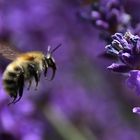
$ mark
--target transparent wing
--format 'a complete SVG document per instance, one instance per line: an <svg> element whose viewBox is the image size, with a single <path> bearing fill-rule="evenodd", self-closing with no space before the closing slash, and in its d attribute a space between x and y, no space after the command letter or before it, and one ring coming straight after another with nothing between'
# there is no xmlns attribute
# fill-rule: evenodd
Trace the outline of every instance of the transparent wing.
<svg viewBox="0 0 140 140"><path fill-rule="evenodd" d="M4 42L0 42L0 57L4 57L2 58L9 60L14 60L17 56L21 54L21 51L13 47L11 47L13 46L9 44L11 43Z"/></svg>

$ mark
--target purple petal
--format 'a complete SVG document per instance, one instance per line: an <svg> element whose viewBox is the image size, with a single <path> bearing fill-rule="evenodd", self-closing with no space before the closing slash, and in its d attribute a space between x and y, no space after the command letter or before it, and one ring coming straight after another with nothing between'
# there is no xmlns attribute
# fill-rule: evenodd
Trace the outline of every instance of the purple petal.
<svg viewBox="0 0 140 140"><path fill-rule="evenodd" d="M118 56L119 53L118 50L117 50L110 45L107 45L105 48L107 53L110 54Z"/></svg>
<svg viewBox="0 0 140 140"><path fill-rule="evenodd" d="M120 52L119 57L124 64L131 66L133 66L135 61L134 57L131 56L131 54L126 52L127 53L121 53Z"/></svg>
<svg viewBox="0 0 140 140"><path fill-rule="evenodd" d="M91 17L94 19L100 19L101 17L100 13L96 11L92 11L91 13Z"/></svg>
<svg viewBox="0 0 140 140"><path fill-rule="evenodd" d="M119 50L122 50L123 48L119 41L114 39L111 44L112 44L113 47Z"/></svg>
<svg viewBox="0 0 140 140"><path fill-rule="evenodd" d="M113 72L118 72L125 73L130 71L131 70L130 67L127 66L127 65L114 63L108 67L106 67L110 70L115 71Z"/></svg>
<svg viewBox="0 0 140 140"><path fill-rule="evenodd" d="M140 114L140 107L134 107L132 111L133 113Z"/></svg>
<svg viewBox="0 0 140 140"><path fill-rule="evenodd" d="M112 39L114 40L118 40L123 47L124 48L129 48L128 42L127 42L122 33L114 33L116 34L112 35Z"/></svg>
<svg viewBox="0 0 140 140"><path fill-rule="evenodd" d="M127 78L127 83L128 87L133 88L139 96L140 94L140 71L138 70L132 70L130 73L130 75L128 79Z"/></svg>
<svg viewBox="0 0 140 140"><path fill-rule="evenodd" d="M123 39L123 34L121 33L114 33L116 34L112 35L112 39L114 39L120 41L120 39Z"/></svg>
<svg viewBox="0 0 140 140"><path fill-rule="evenodd" d="M133 43L134 45L133 50L132 48L133 54L139 54L140 52L140 37L139 39L137 39L135 43Z"/></svg>
<svg viewBox="0 0 140 140"><path fill-rule="evenodd" d="M96 23L96 25L100 27L100 28L107 29L108 29L109 26L108 23L102 20L97 20Z"/></svg>

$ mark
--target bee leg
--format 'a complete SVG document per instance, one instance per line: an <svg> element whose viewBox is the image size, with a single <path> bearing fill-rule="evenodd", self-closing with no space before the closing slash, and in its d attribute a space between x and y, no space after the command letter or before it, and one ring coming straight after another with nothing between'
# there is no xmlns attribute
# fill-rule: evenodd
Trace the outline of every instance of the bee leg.
<svg viewBox="0 0 140 140"><path fill-rule="evenodd" d="M44 70L44 75L46 78L47 74L47 71L49 66L52 70L52 75L49 79L45 78L48 80L50 81L53 80L54 77L56 72L56 66L54 62L52 60L51 62L48 66L47 64Z"/></svg>
<svg viewBox="0 0 140 140"><path fill-rule="evenodd" d="M44 60L43 64L44 68L44 75L46 78L47 74L48 66L46 62Z"/></svg>
<svg viewBox="0 0 140 140"><path fill-rule="evenodd" d="M35 90L37 90L38 83L40 79L40 74L37 70L34 75L35 80L36 84Z"/></svg>
<svg viewBox="0 0 140 140"><path fill-rule="evenodd" d="M12 102L8 103L8 106L14 103L15 103L15 101L17 97L17 93L13 95L11 94L13 96L10 96L14 98Z"/></svg>
<svg viewBox="0 0 140 140"><path fill-rule="evenodd" d="M30 72L33 76L35 80L36 84L35 90L37 90L38 83L40 78L40 74L38 70L37 72L34 67L34 65L30 64L29 65L29 70Z"/></svg>
<svg viewBox="0 0 140 140"><path fill-rule="evenodd" d="M56 65L53 59L54 58L49 58L47 61L48 67L52 69L52 75L50 79L50 80L54 80L53 79L55 75L56 69Z"/></svg>
<svg viewBox="0 0 140 140"><path fill-rule="evenodd" d="M44 71L44 75L46 78L47 74L47 71L48 67L45 67Z"/></svg>
<svg viewBox="0 0 140 140"><path fill-rule="evenodd" d="M31 90L30 89L32 83L32 80L30 78L29 83L27 90Z"/></svg>
<svg viewBox="0 0 140 140"><path fill-rule="evenodd" d="M50 79L51 80L53 80L54 77L56 72L56 67L54 63L53 62L51 66L48 67L51 67L52 71L52 75Z"/></svg>
<svg viewBox="0 0 140 140"><path fill-rule="evenodd" d="M44 73L44 77L47 77L48 65L44 60L43 62ZM44 79L48 80L50 79L46 78Z"/></svg>
<svg viewBox="0 0 140 140"><path fill-rule="evenodd" d="M24 84L24 73L22 71L18 78L18 91L19 97L15 102L14 100L14 104L18 102L21 98L23 94Z"/></svg>
<svg viewBox="0 0 140 140"><path fill-rule="evenodd" d="M23 94L24 84L24 73L22 72L19 77L19 92L18 90L19 94L19 99L15 102L18 102L21 98Z"/></svg>

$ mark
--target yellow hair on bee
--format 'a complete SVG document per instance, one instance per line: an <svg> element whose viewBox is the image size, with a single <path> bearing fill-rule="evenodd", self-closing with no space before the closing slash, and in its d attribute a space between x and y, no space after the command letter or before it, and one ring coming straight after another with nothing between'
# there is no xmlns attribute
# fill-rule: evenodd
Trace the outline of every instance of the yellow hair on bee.
<svg viewBox="0 0 140 140"><path fill-rule="evenodd" d="M43 61L45 61L45 55L41 52L27 52L29 53L25 53L23 54L18 57L17 57L16 61L18 62L17 66L18 65L22 66L25 71L26 71L25 74L25 78L29 79L28 78L28 74L29 76L28 69L28 65L34 65L34 67L38 72L39 70L39 72L43 70Z"/></svg>

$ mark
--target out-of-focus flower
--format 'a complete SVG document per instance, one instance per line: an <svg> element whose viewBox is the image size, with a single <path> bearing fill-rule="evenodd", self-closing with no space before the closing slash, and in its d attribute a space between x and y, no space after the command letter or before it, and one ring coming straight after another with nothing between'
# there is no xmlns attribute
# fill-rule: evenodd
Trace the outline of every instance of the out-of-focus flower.
<svg viewBox="0 0 140 140"><path fill-rule="evenodd" d="M116 32L120 32L124 33L129 27L130 26L130 22L131 18L129 14L126 13L124 9L119 0L110 0L105 4L100 3L102 2L93 2L89 9L89 7L84 7L83 11L82 9L81 12L81 17L91 22L102 31L102 34L101 34L104 38L108 40L110 35Z"/></svg>
<svg viewBox="0 0 140 140"><path fill-rule="evenodd" d="M50 102L49 104L54 111L57 112L62 111L66 116L68 120L75 123L81 130L81 126L86 126L87 130L89 127L94 134L94 130L98 130L97 135L99 139L104 138L104 140L113 139L113 137L116 136L114 139L116 140L118 139L123 140L123 138L128 138L132 139L137 140L138 136L137 137L137 132L133 132L133 129L130 128L125 121L122 120L120 115L119 114L119 107L117 104L116 100L111 97L112 96L108 91L108 94L104 94L103 92L106 92L103 88L102 90L104 91L96 91L88 90L84 87L80 85L78 81L73 82L71 77L67 76L68 77L63 84L64 85L60 85L61 81L60 83L56 82L57 84L54 89L50 92L51 96ZM122 130L122 124L126 131L124 133ZM111 120L109 125L107 120ZM112 135L111 136L110 131L112 131ZM120 126L121 123L121 128Z"/></svg>
<svg viewBox="0 0 140 140"><path fill-rule="evenodd" d="M132 111L133 113L140 114L140 107L134 107Z"/></svg>
<svg viewBox="0 0 140 140"><path fill-rule="evenodd" d="M140 64L140 38L138 35L134 35L129 32L126 32L125 35L121 34L122 33L117 33L112 36L113 41L112 42L111 44L106 46L106 50L109 54L117 56L118 60L116 63L114 63L107 68L110 70L116 72L125 73L129 73L129 77L127 81L127 85L132 88L134 88L137 93L140 94L140 70L139 72Z"/></svg>
<svg viewBox="0 0 140 140"><path fill-rule="evenodd" d="M1 132L7 132L7 134L11 134L12 135L16 138L18 139L25 140L29 138L30 140L34 139L35 140L41 140L43 136L44 132L45 125L44 127L43 121L41 121L41 117L39 120L39 116L34 112L36 112L34 103L28 100L26 100L20 103L16 106L13 106L9 107L6 103L8 102L5 102L5 103L0 110L1 115L0 116L0 123L2 127L1 130Z"/></svg>
<svg viewBox="0 0 140 140"><path fill-rule="evenodd" d="M2 86L2 82L0 79L0 115L0 139L2 140L7 138L8 139L16 140L17 139L24 140L28 139L32 140L42 140L43 135L44 131L44 127L43 121L40 117L36 112L36 108L35 101L34 103L31 99L27 99L27 98L15 105L8 106L8 97ZM1 74L0 72L0 76L1 78Z"/></svg>

